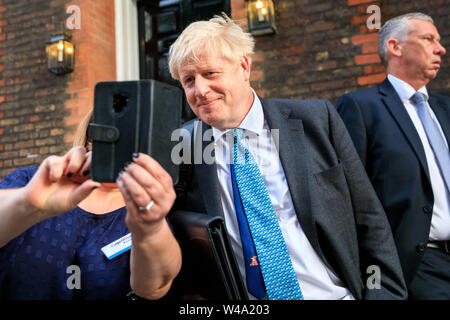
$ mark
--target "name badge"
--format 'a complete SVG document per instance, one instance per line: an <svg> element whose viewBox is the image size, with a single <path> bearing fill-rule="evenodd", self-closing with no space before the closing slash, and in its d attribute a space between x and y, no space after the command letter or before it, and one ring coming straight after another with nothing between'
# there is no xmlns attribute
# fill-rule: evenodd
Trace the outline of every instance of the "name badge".
<svg viewBox="0 0 450 320"><path fill-rule="evenodd" d="M132 241L131 237L131 233L128 233L128 234L101 248L102 252L104 253L108 260L110 260L123 253L131 249Z"/></svg>

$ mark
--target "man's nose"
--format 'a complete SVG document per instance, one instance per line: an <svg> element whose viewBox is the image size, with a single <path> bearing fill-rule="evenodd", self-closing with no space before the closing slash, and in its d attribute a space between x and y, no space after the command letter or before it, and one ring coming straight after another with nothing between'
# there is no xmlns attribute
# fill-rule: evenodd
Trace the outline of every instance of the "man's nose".
<svg viewBox="0 0 450 320"><path fill-rule="evenodd" d="M209 85L207 79L205 79L202 77L197 77L195 80L195 91L197 96L205 96L209 91Z"/></svg>
<svg viewBox="0 0 450 320"><path fill-rule="evenodd" d="M446 49L441 45L442 44L438 42L437 45L436 49L436 53L440 55L445 55L446 53Z"/></svg>

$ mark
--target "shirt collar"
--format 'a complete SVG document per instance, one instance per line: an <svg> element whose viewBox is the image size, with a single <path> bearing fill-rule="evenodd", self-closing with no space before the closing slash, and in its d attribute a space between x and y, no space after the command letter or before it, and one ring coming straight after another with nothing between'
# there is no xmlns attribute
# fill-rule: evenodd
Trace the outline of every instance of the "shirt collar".
<svg viewBox="0 0 450 320"><path fill-rule="evenodd" d="M259 98L253 89L251 89L253 93L254 97L253 103L249 111L241 123L238 127L239 128L255 133L258 135L262 132L264 124L264 115L261 102ZM214 140L217 141L225 134L232 129L221 130L212 126L213 132Z"/></svg>
<svg viewBox="0 0 450 320"><path fill-rule="evenodd" d="M388 74L388 78L390 82L398 94L402 101L404 103L410 100L410 99L416 91L413 87L404 81L396 77L391 74ZM425 86L421 87L417 92L421 92L425 97L425 100L428 100L428 94L427 90Z"/></svg>

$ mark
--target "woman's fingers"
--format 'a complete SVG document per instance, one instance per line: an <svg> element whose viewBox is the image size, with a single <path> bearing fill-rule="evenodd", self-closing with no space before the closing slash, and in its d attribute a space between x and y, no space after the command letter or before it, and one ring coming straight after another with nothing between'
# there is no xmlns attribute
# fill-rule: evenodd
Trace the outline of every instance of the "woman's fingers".
<svg viewBox="0 0 450 320"><path fill-rule="evenodd" d="M81 174L80 170L84 165L87 159L86 155L86 151L85 148L81 147L73 147L65 156L67 165L64 172L65 175L70 178L72 176L77 174Z"/></svg>
<svg viewBox="0 0 450 320"><path fill-rule="evenodd" d="M44 160L44 168L48 174L48 178L50 182L55 182L64 176L70 178L75 175L79 174L85 170L89 170L90 166L90 153L86 153L84 148L80 147L74 147L67 152L64 156L50 156Z"/></svg>
<svg viewBox="0 0 450 320"><path fill-rule="evenodd" d="M136 207L145 207L152 199L150 193L146 191L145 187L138 183L134 177L128 171L124 171L119 176L120 178L117 184L121 183L125 189L129 199L132 200Z"/></svg>
<svg viewBox="0 0 450 320"><path fill-rule="evenodd" d="M26 198L32 207L52 215L61 213L71 209L90 194L95 188L101 186L98 182L93 181L87 177L83 177L79 175L80 171L90 165L89 155L87 155L83 148L73 148L63 156L51 156L45 159L36 173L26 187ZM72 173L69 178L68 173Z"/></svg>
<svg viewBox="0 0 450 320"><path fill-rule="evenodd" d="M80 172L82 175L83 176L89 176L90 174L91 165L92 157L92 152L90 151L85 153L85 160L84 164L81 169Z"/></svg>
<svg viewBox="0 0 450 320"><path fill-rule="evenodd" d="M130 198L137 207L146 207L151 201L155 201L151 210L160 214L167 214L172 206L176 196L172 184L172 180L170 176L155 160L148 156L141 155L139 161L135 159L134 163L129 164L120 175L120 179Z"/></svg>
<svg viewBox="0 0 450 320"><path fill-rule="evenodd" d="M55 182L57 181L63 176L65 167L65 159L62 157L54 156L50 156L44 160L43 167L45 171L44 173L47 177L50 182Z"/></svg>
<svg viewBox="0 0 450 320"><path fill-rule="evenodd" d="M144 168L148 172L161 184L165 191L170 192L173 188L173 184L171 176L167 172L158 162L151 157L145 154L139 153L137 157L133 157L133 162Z"/></svg>
<svg viewBox="0 0 450 320"><path fill-rule="evenodd" d="M83 200L95 189L99 187L100 187L100 183L94 181L90 179L83 182L83 183L73 190L70 197L73 204L75 206Z"/></svg>
<svg viewBox="0 0 450 320"><path fill-rule="evenodd" d="M117 180L117 185L122 194L123 197L127 205L127 210L128 214L138 211L138 207L135 203L127 188L124 184L124 180L121 178Z"/></svg>

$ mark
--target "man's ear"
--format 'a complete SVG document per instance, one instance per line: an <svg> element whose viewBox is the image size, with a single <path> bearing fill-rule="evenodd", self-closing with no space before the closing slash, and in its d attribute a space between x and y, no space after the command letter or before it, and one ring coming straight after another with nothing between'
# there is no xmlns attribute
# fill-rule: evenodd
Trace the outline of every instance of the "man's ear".
<svg viewBox="0 0 450 320"><path fill-rule="evenodd" d="M245 81L249 81L250 77L250 64L248 58L245 56L244 55L241 59L240 64L241 69L242 67L244 79Z"/></svg>
<svg viewBox="0 0 450 320"><path fill-rule="evenodd" d="M403 48L401 44L397 39L392 38L388 40L386 44L388 52L388 54L398 57L402 56L402 50Z"/></svg>

